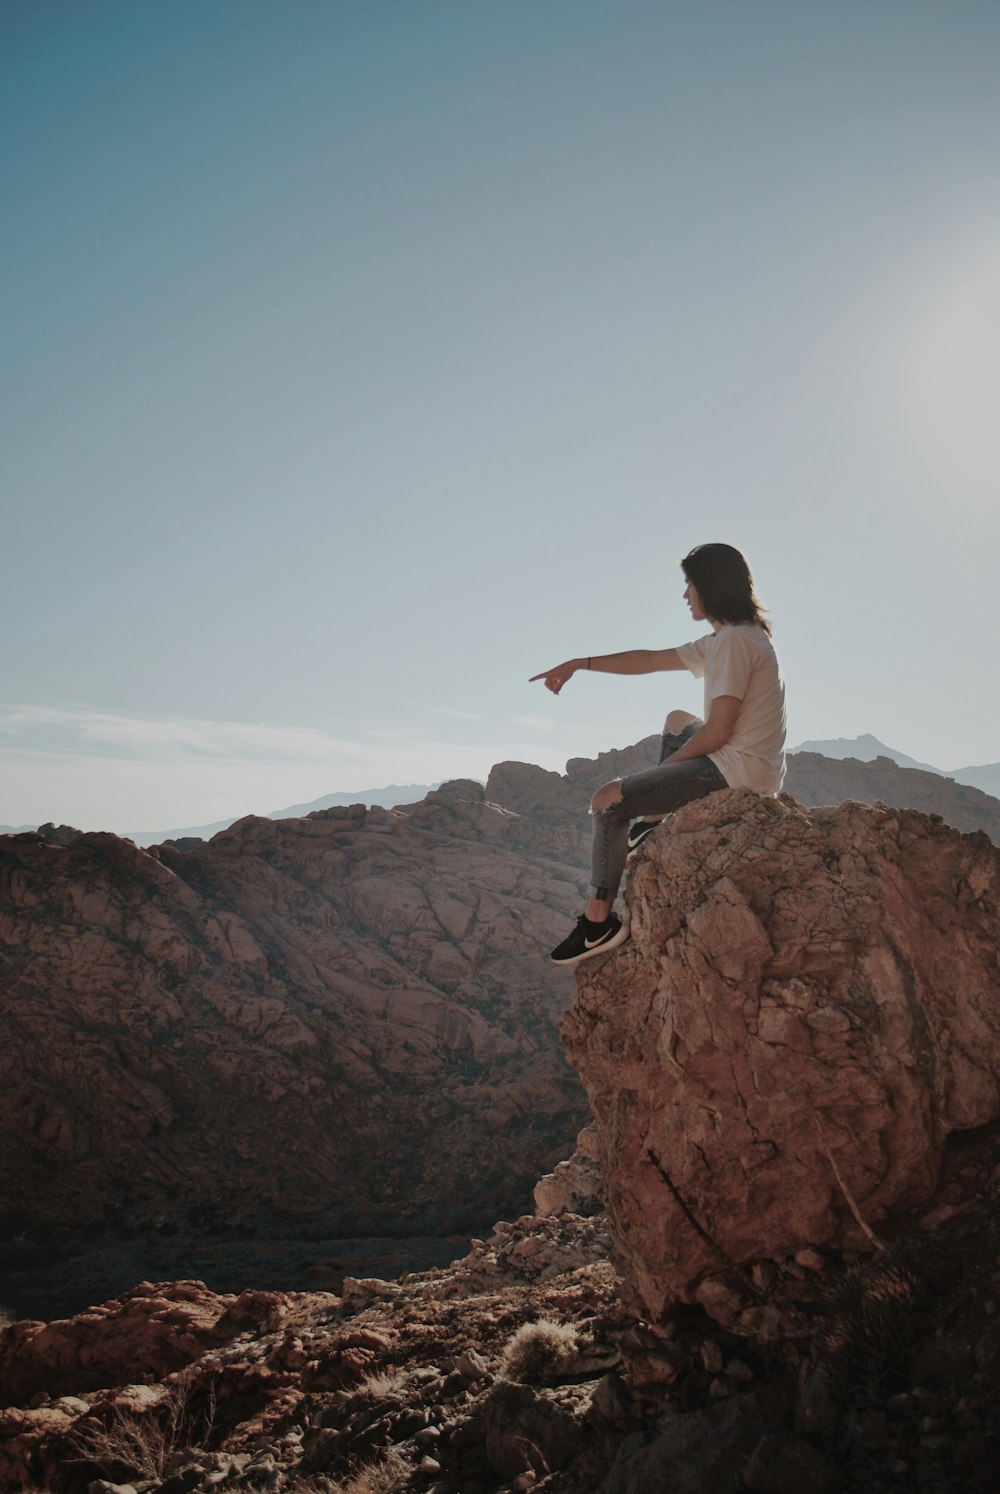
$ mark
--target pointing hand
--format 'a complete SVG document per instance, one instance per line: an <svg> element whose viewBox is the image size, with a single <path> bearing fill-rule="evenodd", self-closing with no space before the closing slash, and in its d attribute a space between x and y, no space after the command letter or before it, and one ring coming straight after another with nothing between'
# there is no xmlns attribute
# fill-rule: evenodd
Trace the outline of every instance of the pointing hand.
<svg viewBox="0 0 1000 1494"><path fill-rule="evenodd" d="M554 668L532 677L529 682L534 682L543 678L546 686L552 693L558 695L562 687L575 673L578 666L575 661L567 661Z"/></svg>

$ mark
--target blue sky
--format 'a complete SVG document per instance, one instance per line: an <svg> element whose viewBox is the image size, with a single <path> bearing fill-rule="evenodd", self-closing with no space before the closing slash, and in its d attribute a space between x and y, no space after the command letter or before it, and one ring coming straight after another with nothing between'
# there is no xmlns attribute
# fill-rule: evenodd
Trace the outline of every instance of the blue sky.
<svg viewBox="0 0 1000 1494"><path fill-rule="evenodd" d="M508 756L556 766L655 730L668 706L699 707L693 679L577 677L556 700L527 678L569 656L684 641L691 633L677 561L694 543L721 538L746 550L771 613L788 683L791 741L868 732L942 768L1000 759L995 572L1000 541L1000 7L992 3L667 3L500 0L71 3L5 3L0 11L0 129L3 141L2 590L0 605L0 824L58 820L117 831L191 824L382 783L479 776Z"/></svg>

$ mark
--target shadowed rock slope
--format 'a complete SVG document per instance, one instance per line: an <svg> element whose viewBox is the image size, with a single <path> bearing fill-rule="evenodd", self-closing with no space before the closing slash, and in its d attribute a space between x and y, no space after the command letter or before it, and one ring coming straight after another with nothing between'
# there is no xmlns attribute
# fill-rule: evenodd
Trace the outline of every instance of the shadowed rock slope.
<svg viewBox="0 0 1000 1494"><path fill-rule="evenodd" d="M331 1231L363 1232L404 1219L441 1234L522 1204L537 1176L563 1154L585 1115L583 1095L560 1050L555 1025L568 996L566 980L539 960L578 908L585 829L547 830L487 802L480 784L456 782L401 812L339 807L298 820L246 819L186 855L169 846L146 851L108 834L22 835L0 839L0 1124L4 1132L0 1184L8 1226L67 1230L99 1225L183 1227L227 1221L247 1225L279 1215L324 1216Z"/></svg>

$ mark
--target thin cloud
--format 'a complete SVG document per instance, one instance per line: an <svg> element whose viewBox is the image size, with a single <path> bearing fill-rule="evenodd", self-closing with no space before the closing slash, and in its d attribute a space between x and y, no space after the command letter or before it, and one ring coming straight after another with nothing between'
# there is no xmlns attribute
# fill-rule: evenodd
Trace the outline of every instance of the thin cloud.
<svg viewBox="0 0 1000 1494"><path fill-rule="evenodd" d="M66 822L85 828L119 830L203 824L252 812L263 813L287 803L307 802L329 792L374 788L389 783L427 783L462 777L485 781L494 762L517 759L555 768L562 766L530 743L530 736L505 735L485 742L464 743L434 738L402 722L391 730L364 731L355 740L310 727L184 718L134 716L75 708L0 704L0 824Z"/></svg>
<svg viewBox="0 0 1000 1494"><path fill-rule="evenodd" d="M189 718L145 717L54 707L0 707L0 740L7 749L28 756L60 754L179 760L194 757L228 761L277 761L321 763L350 752L363 754L372 750L363 743L340 738L311 727Z"/></svg>

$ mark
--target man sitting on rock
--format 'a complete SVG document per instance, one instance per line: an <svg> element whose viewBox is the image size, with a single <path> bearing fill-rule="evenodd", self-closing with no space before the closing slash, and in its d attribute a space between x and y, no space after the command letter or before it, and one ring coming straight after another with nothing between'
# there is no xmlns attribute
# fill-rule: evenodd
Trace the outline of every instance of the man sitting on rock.
<svg viewBox="0 0 1000 1494"><path fill-rule="evenodd" d="M629 936L628 924L612 911L627 856L655 829L662 818L684 804L724 788L743 788L770 795L779 792L784 775L785 708L783 683L768 624L754 590L752 574L742 552L724 543L696 546L681 563L687 584L684 595L694 621L707 621L713 631L692 642L660 650L638 649L568 661L535 677L556 695L578 669L627 675L684 669L704 678L704 721L678 709L666 716L659 766L625 775L601 787L593 796L592 897L570 935L552 951L551 961L569 967L622 945Z"/></svg>

